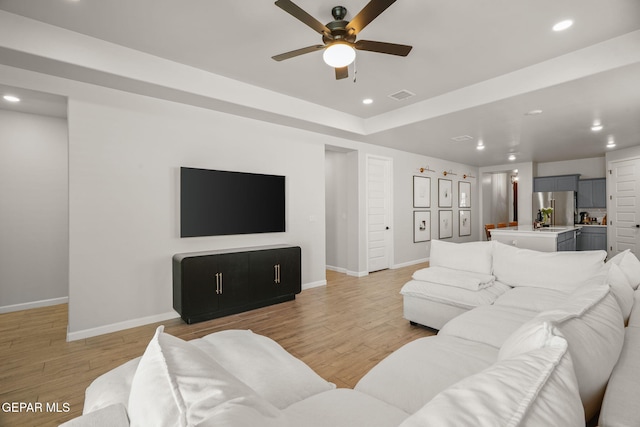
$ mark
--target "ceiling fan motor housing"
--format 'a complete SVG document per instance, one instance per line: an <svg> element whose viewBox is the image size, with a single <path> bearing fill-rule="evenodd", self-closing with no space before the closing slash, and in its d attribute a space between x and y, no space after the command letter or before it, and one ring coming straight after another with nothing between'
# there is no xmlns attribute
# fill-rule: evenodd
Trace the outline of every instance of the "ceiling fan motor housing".
<svg viewBox="0 0 640 427"><path fill-rule="evenodd" d="M347 9L342 6L334 6L331 11L334 21L328 23L326 26L331 32L331 36L323 35L323 42L327 44L340 40L354 43L357 37L353 34L350 34L346 27L350 23L344 19L347 13Z"/></svg>

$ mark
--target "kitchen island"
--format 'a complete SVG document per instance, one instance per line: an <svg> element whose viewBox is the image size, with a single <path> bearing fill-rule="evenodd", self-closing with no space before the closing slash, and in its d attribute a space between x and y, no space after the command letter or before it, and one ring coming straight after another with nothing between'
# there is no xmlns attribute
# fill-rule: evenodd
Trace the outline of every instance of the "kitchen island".
<svg viewBox="0 0 640 427"><path fill-rule="evenodd" d="M567 251L576 251L576 238L581 229L581 226L557 226L537 228L520 225L522 226L490 229L491 239L499 242L518 247L546 252Z"/></svg>

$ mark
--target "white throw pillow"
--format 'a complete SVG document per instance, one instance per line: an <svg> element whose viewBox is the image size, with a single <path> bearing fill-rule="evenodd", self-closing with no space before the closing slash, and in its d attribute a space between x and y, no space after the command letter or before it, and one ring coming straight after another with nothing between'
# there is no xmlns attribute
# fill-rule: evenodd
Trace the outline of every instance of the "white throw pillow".
<svg viewBox="0 0 640 427"><path fill-rule="evenodd" d="M494 246L493 267L493 273L497 281L513 287L523 286L544 288L567 292L571 292L583 283L599 273L604 263L606 252L602 251L554 252L542 252L518 248L495 241L493 241Z"/></svg>
<svg viewBox="0 0 640 427"><path fill-rule="evenodd" d="M179 427L195 425L207 419L215 413L217 406L237 402L250 406L267 417L279 417L279 410L257 395L247 386L228 372L216 362L196 347L176 337L163 333L163 326L159 326L141 359L133 379L129 398L128 409L131 426Z"/></svg>
<svg viewBox="0 0 640 427"><path fill-rule="evenodd" d="M335 385L327 381L321 377L302 361L289 353L275 341L267 337L254 333L249 330L227 330L210 334L200 339L189 342L202 350L232 374L279 409L283 409L310 396L334 389Z"/></svg>
<svg viewBox="0 0 640 427"><path fill-rule="evenodd" d="M627 323L634 303L634 292L630 285L626 276L618 265L614 263L608 263L604 266L607 272L607 282L610 286L613 294L622 312L625 324Z"/></svg>
<svg viewBox="0 0 640 427"><path fill-rule="evenodd" d="M437 266L444 267L456 270L460 270L485 274L492 274L492 264L493 248L491 242L480 242L454 243L437 240L432 240L430 248L429 262L430 266Z"/></svg>
<svg viewBox="0 0 640 427"><path fill-rule="evenodd" d="M613 257L607 262L610 263L617 264L628 279L629 283L634 290L637 289L640 284L640 262L636 256L628 249Z"/></svg>
<svg viewBox="0 0 640 427"><path fill-rule="evenodd" d="M520 346L522 350L531 349L522 353L515 349L486 370L464 379L440 393L413 415L403 422L400 427L419 427L430 426L447 427L470 426L490 427L543 426L584 427L584 416L578 392L577 383L570 356L567 350L567 342L561 337L553 334L550 325L540 323L538 327L532 326L532 330L527 334L527 343Z"/></svg>
<svg viewBox="0 0 640 427"><path fill-rule="evenodd" d="M595 277L593 281L584 283L582 287L573 292L559 308L538 314L538 319L553 323L563 337L567 340L572 358L587 419L593 417L600 407L607 382L621 351L624 339L624 327L621 311L608 285Z"/></svg>

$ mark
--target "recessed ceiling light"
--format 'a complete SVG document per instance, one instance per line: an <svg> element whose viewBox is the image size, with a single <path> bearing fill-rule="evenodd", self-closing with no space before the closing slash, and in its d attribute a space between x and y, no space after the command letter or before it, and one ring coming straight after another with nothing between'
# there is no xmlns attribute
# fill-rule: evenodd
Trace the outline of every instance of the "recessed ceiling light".
<svg viewBox="0 0 640 427"><path fill-rule="evenodd" d="M569 28L573 25L573 20L569 19L565 20L564 20L557 23L553 26L553 31L560 32L558 31L563 31Z"/></svg>
<svg viewBox="0 0 640 427"><path fill-rule="evenodd" d="M592 131L597 132L602 130L603 129L603 125L599 122L594 122L591 128Z"/></svg>
<svg viewBox="0 0 640 427"><path fill-rule="evenodd" d="M543 110L539 109L533 109L535 110L531 110L526 113L524 114L529 116L533 115L537 115L542 114Z"/></svg>
<svg viewBox="0 0 640 427"><path fill-rule="evenodd" d="M607 148L612 148L616 146L615 142L614 137L610 135L607 140Z"/></svg>
<svg viewBox="0 0 640 427"><path fill-rule="evenodd" d="M3 99L9 102L19 102L20 100L21 99L17 97L12 95L5 95L4 94Z"/></svg>
<svg viewBox="0 0 640 427"><path fill-rule="evenodd" d="M478 150L484 150L485 148L484 143L483 145L483 141L479 140L481 141L478 141L476 148Z"/></svg>
<svg viewBox="0 0 640 427"><path fill-rule="evenodd" d="M366 98L362 100L362 103L366 105L369 105L373 103L373 99L369 98Z"/></svg>
<svg viewBox="0 0 640 427"><path fill-rule="evenodd" d="M510 154L508 158L508 160L513 161L517 158L516 157L514 154Z"/></svg>

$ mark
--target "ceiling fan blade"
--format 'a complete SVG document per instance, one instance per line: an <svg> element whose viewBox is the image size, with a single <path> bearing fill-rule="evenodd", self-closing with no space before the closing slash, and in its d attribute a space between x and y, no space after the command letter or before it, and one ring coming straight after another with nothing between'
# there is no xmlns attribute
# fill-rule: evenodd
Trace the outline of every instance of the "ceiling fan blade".
<svg viewBox="0 0 640 427"><path fill-rule="evenodd" d="M276 55L271 58L277 61L280 61L288 59L308 53L314 52L322 49L326 47L323 45L314 45L284 53Z"/></svg>
<svg viewBox="0 0 640 427"><path fill-rule="evenodd" d="M347 28L351 33L355 35L357 34L397 0L372 0L348 23Z"/></svg>
<svg viewBox="0 0 640 427"><path fill-rule="evenodd" d="M387 54L402 56L407 56L412 49L412 46L397 44L365 40L358 40L354 45L355 48L359 50L369 51Z"/></svg>
<svg viewBox="0 0 640 427"><path fill-rule="evenodd" d="M291 1L289 0L275 0L275 5L279 7L283 10L313 29L319 33L326 35L330 35L331 31L323 24L310 15L305 11Z"/></svg>
<svg viewBox="0 0 640 427"><path fill-rule="evenodd" d="M348 66L343 67L335 68L336 81L337 80L343 79L348 77Z"/></svg>

